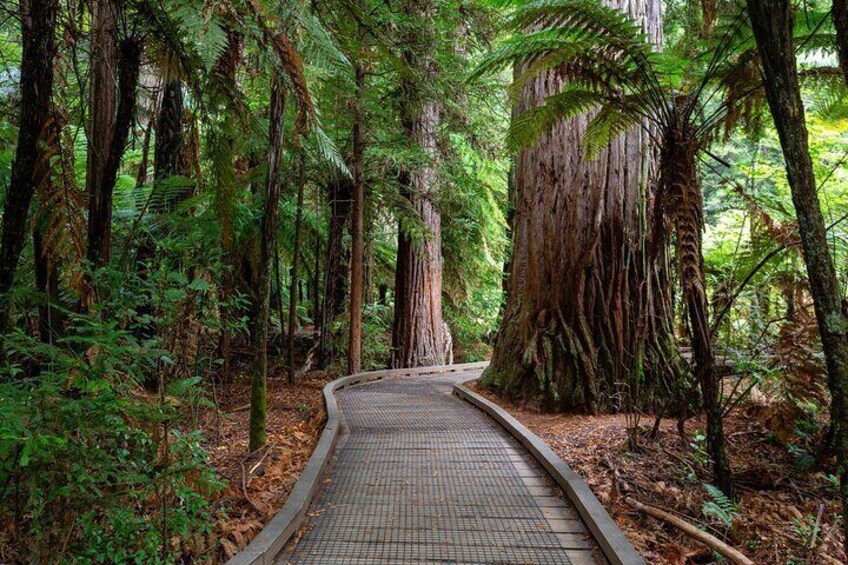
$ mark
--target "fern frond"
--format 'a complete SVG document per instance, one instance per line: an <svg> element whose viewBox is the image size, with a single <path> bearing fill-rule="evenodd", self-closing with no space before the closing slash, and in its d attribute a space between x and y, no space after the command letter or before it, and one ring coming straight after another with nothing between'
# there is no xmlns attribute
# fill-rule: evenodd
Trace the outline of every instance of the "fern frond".
<svg viewBox="0 0 848 565"><path fill-rule="evenodd" d="M524 111L514 118L510 126L507 137L507 144L511 151L515 151L533 144L542 136L563 120L571 119L584 113L603 102L604 98L596 92L583 88L578 85L568 85L561 93L546 97L544 103Z"/></svg>
<svg viewBox="0 0 848 565"><path fill-rule="evenodd" d="M604 149L608 147L611 141L639 125L642 119L638 112L617 104L605 104L591 120L587 127L582 140L582 144L587 157L591 159L596 158Z"/></svg>

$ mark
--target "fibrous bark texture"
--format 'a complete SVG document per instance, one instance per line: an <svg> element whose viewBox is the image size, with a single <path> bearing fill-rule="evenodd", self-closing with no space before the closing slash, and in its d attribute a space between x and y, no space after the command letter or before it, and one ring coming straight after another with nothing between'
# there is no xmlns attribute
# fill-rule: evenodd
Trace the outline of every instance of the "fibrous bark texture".
<svg viewBox="0 0 848 565"><path fill-rule="evenodd" d="M513 246L505 310L490 367L484 375L484 382L521 401L536 403L550 409L616 410L633 400L643 407L661 409L657 403L666 399L670 364L661 359L670 346L670 301L666 282L665 252L650 254L644 245L654 152L646 132L638 128L618 138L599 157L591 161L584 158L580 143L589 119L585 116L562 122L530 148L520 151L515 164ZM622 0L612 3L633 17L658 46L661 41L661 5L659 0ZM554 70L527 81L517 111L532 107L563 88L562 72Z"/></svg>
<svg viewBox="0 0 848 565"><path fill-rule="evenodd" d="M53 83L53 72L52 63L56 54L55 32L58 4L57 0L20 0L20 10L22 29L22 56L20 74L21 101L19 126L15 157L3 212L2 235L0 242L0 335L8 328L9 304L5 295L11 289L26 234L28 210L38 181L35 177L36 167L42 153L38 143L49 121Z"/></svg>
<svg viewBox="0 0 848 565"><path fill-rule="evenodd" d="M444 327L442 315L442 281L441 220L434 201L438 180L436 163L438 158L437 131L440 120L439 105L428 91L430 81L435 77L435 67L432 58L432 34L420 30L408 40L409 49L404 54L405 63L413 72L413 77L406 80L403 89L404 106L403 125L409 140L417 146L425 157L423 161L402 174L401 183L411 208L423 223L426 233L414 235L402 221L399 232L396 270L392 360L392 367L410 367L440 365L444 363ZM433 4L424 0L417 0L406 5L410 16L426 22L432 20Z"/></svg>
<svg viewBox="0 0 848 565"><path fill-rule="evenodd" d="M794 20L793 6L786 0L748 0L747 4L753 30L762 61L762 72L766 96L782 146L787 174L797 218L818 326L825 356L831 400L831 433L837 457L837 467L841 484L843 523L848 532L848 400L845 395L848 388L848 318L834 264L829 249L825 225L820 205L810 152L803 104L800 92L793 38Z"/></svg>
<svg viewBox="0 0 848 565"><path fill-rule="evenodd" d="M318 320L320 340L320 362L323 367L334 361L334 340L331 333L333 321L343 312L348 286L350 251L344 244L344 238L352 208L352 180L337 173L330 178L327 186L328 202L330 213L325 267L324 290L320 315Z"/></svg>

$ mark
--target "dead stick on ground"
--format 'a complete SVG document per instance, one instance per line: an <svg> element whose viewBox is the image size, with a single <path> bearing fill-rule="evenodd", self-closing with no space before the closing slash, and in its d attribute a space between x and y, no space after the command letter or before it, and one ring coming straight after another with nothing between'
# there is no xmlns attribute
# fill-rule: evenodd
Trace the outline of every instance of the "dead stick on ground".
<svg viewBox="0 0 848 565"><path fill-rule="evenodd" d="M708 546L734 563L741 565L754 565L754 562L743 554L712 535L705 532L677 517L669 513L650 506L645 505L629 497L624 500L628 505L640 511L653 517L664 521L676 527L685 533Z"/></svg>

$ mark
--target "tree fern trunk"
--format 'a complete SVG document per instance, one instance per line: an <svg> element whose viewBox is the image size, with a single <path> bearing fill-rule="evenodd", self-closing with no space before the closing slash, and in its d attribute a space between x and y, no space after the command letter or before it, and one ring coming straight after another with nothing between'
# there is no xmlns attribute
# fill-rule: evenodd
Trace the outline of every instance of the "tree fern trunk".
<svg viewBox="0 0 848 565"><path fill-rule="evenodd" d="M707 449L712 461L714 482L728 497L733 497L733 483L723 428L723 411L720 400L720 383L715 364L715 357L709 320L709 306L703 260L702 238L703 222L703 203L697 162L698 146L693 133L685 131L673 131L664 145L661 159L662 183L668 202L666 208L674 223L676 253L684 301L688 315L693 347L694 374L701 387L703 407L707 418Z"/></svg>
<svg viewBox="0 0 848 565"><path fill-rule="evenodd" d="M90 82L90 97L91 105L87 129L88 151L86 185L88 200L88 234L87 257L91 268L101 268L109 254L109 238L111 222L111 204L114 179L107 178L109 161L116 140L116 71L118 56L117 27L118 8L112 0L102 0L92 4L92 28Z"/></svg>
<svg viewBox="0 0 848 565"><path fill-rule="evenodd" d="M596 160L588 161L582 157L581 140L589 119L585 116L559 124L532 147L519 152L515 165L514 191L513 246L505 309L491 365L482 381L516 399L555 409L583 409L591 412L624 409L631 400L643 408L663 410L674 375L671 358L670 305L664 252L655 260L643 245L649 218L647 213L653 152L646 134L638 129L619 137ZM658 45L661 40L661 8L659 0L626 0L615 4L632 16ZM561 90L563 81L555 70L526 83L518 110L538 105L546 97Z"/></svg>

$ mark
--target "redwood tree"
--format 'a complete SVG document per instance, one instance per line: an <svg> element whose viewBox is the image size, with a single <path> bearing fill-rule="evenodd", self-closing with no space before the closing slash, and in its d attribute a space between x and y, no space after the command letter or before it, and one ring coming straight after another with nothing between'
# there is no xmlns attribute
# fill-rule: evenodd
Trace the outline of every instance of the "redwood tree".
<svg viewBox="0 0 848 565"><path fill-rule="evenodd" d="M519 152L514 169L514 216L511 220L513 246L505 309L490 367L485 373L482 381L518 400L534 402L558 409L612 410L621 407L622 399L635 398L640 405L650 407L667 396L670 361L663 356L670 348L670 304L664 253L649 253L645 245L653 151L647 131L638 127L613 140L597 159L586 159L581 144L591 113L558 124L534 145ZM622 0L612 3L638 22L650 41L659 46L662 38L661 4L659 0ZM558 68L527 78L517 107L519 113L539 105L563 88L563 74ZM632 377L643 373L643 381Z"/></svg>
<svg viewBox="0 0 848 565"><path fill-rule="evenodd" d="M402 125L409 141L423 154L422 161L401 174L401 184L410 209L421 221L425 233L416 233L407 222L401 221L398 240L395 288L395 307L392 340L392 367L410 367L439 365L444 363L444 327L442 315L442 283L441 220L435 201L438 180L436 163L438 158L437 133L440 120L439 105L430 89L435 77L434 47L433 43L435 36L430 28L436 8L430 0L410 0L405 8L412 22L411 31L405 39L403 58L409 73L402 86L403 106Z"/></svg>

